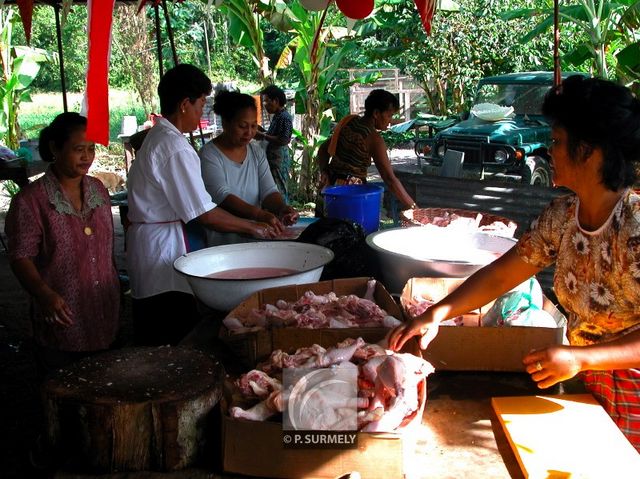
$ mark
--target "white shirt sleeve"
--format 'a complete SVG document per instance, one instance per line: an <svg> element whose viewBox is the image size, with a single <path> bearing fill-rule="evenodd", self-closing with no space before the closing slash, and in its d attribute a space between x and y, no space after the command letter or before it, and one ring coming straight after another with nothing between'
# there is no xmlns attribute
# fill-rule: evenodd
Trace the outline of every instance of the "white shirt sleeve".
<svg viewBox="0 0 640 479"><path fill-rule="evenodd" d="M163 162L162 175L158 176L162 188L165 192L168 201L180 219L186 223L196 218L206 212L216 207L216 204L211 201L211 197L205 188L200 172L199 158L193 149L189 146L175 152Z"/></svg>

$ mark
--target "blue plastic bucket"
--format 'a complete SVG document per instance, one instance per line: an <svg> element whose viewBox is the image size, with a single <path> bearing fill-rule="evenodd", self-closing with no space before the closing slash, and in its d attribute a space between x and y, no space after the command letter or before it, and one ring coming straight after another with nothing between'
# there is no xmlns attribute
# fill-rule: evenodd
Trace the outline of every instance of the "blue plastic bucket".
<svg viewBox="0 0 640 479"><path fill-rule="evenodd" d="M381 199L384 188L378 185L366 184L364 185L346 185L329 187L322 191L325 199L325 209L328 217L342 219L347 219L353 221L362 225L364 230L367 235L379 229Z"/></svg>

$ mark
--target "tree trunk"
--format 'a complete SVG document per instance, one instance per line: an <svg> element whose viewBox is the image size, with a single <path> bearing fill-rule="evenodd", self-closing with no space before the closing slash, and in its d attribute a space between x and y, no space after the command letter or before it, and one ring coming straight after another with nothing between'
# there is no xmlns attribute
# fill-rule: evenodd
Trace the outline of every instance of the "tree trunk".
<svg viewBox="0 0 640 479"><path fill-rule="evenodd" d="M118 48L120 56L125 65L134 87L140 98L146 113L153 113L153 102L156 95L157 82L154 73L157 69L155 63L154 48L148 33L147 17L144 12L139 15L135 14L136 5L123 5L116 9L116 15L115 19L116 25L113 44Z"/></svg>
<svg viewBox="0 0 640 479"><path fill-rule="evenodd" d="M317 166L315 162L314 154L315 150L315 143L312 139L318 135L318 107L317 102L308 95L307 99L306 112L302 119L301 132L304 138L308 140L303 148L301 162L299 185L299 193L303 202L313 201L315 195Z"/></svg>
<svg viewBox="0 0 640 479"><path fill-rule="evenodd" d="M59 371L45 382L43 390L49 442L68 467L96 472L141 471L167 471L183 469L197 463L206 442L211 409L219 402L222 390L223 369L215 359L202 352L186 348L161 347L126 349L110 352L86 359Z"/></svg>

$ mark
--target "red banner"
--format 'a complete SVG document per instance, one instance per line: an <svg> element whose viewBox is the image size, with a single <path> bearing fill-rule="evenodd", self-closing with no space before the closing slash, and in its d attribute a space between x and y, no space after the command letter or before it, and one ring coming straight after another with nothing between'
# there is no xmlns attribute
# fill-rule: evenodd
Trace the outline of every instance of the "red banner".
<svg viewBox="0 0 640 479"><path fill-rule="evenodd" d="M34 0L17 0L17 2L23 26L26 39L28 46L30 43L30 39L32 23L33 8Z"/></svg>
<svg viewBox="0 0 640 479"><path fill-rule="evenodd" d="M421 21L426 32L428 36L431 31L431 23L433 16L435 12L435 0L414 0L416 6L421 18Z"/></svg>
<svg viewBox="0 0 640 479"><path fill-rule="evenodd" d="M85 102L87 117L87 139L108 146L109 136L108 73L110 53L112 22L115 0L88 0L87 5L89 17L88 40L88 61Z"/></svg>

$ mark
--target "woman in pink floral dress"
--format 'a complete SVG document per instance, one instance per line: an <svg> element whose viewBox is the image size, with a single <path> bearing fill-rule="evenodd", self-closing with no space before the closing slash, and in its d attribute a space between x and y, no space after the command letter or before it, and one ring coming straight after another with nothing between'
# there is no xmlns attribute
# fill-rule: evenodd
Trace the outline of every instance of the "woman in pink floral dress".
<svg viewBox="0 0 640 479"><path fill-rule="evenodd" d="M120 293L113 248L113 225L109 195L100 181L87 175L95 156L95 143L86 140L86 119L76 113L63 113L41 132L39 146L41 158L52 163L44 176L23 188L12 201L6 220L5 230L9 241L9 251L12 270L32 299L33 328L40 366L46 371L63 366L92 352L108 349L113 342L118 329Z"/></svg>
<svg viewBox="0 0 640 479"><path fill-rule="evenodd" d="M530 353L523 360L527 371L540 388L545 388L578 375L611 416L632 444L640 451L640 296L640 196L631 188L636 180L636 168L640 160L640 103L628 89L605 80L573 76L548 93L542 109L553 125L551 155L554 185L569 188L574 193L554 199L511 251L472 276L458 289L411 322L395 329L390 336L390 347L398 349L412 336L421 336L421 347L426 347L436 334L441 321L464 313L490 301L551 264L555 264L554 289L560 303L568 314L568 337L570 346L556 345Z"/></svg>

